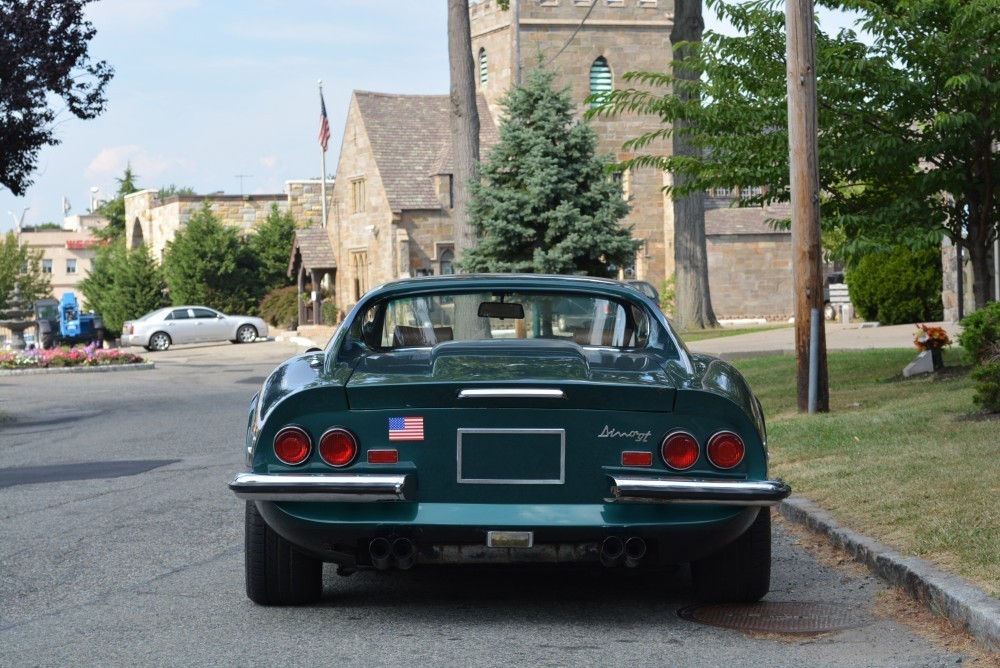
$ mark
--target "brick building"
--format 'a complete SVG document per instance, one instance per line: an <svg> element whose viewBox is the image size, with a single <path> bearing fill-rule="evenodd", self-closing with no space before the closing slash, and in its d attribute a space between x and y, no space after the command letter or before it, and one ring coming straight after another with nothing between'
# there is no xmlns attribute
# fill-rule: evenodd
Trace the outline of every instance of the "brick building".
<svg viewBox="0 0 1000 668"><path fill-rule="evenodd" d="M62 229L40 228L24 228L20 235L20 241L32 251L42 251L42 270L48 277L51 283L52 294L57 300L66 292L77 292L76 287L92 268L97 246L100 242L93 232L107 225L107 219L98 215L77 215L65 218ZM77 299L83 300L82 295L77 293Z"/></svg>

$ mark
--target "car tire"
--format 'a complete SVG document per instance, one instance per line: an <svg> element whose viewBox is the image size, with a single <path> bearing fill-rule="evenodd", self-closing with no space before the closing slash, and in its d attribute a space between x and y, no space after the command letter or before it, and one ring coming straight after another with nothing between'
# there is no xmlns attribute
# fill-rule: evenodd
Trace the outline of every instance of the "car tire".
<svg viewBox="0 0 1000 668"><path fill-rule="evenodd" d="M751 603L759 600L768 593L770 584L771 540L770 508L761 508L752 525L742 536L716 553L705 559L691 563L691 572L696 594L702 601L724 603Z"/></svg>
<svg viewBox="0 0 1000 668"><path fill-rule="evenodd" d="M267 525L253 501L247 501L245 519L245 567L246 591L248 598L258 605L269 606L301 605L316 602L322 595L322 561L301 553L290 543L277 534Z"/></svg>
<svg viewBox="0 0 1000 668"><path fill-rule="evenodd" d="M256 341L258 334L256 328L251 325L241 325L236 332L236 342L241 343L250 343Z"/></svg>
<svg viewBox="0 0 1000 668"><path fill-rule="evenodd" d="M147 349L151 351L166 351L170 346L172 342L170 336L164 332L156 332L150 336Z"/></svg>

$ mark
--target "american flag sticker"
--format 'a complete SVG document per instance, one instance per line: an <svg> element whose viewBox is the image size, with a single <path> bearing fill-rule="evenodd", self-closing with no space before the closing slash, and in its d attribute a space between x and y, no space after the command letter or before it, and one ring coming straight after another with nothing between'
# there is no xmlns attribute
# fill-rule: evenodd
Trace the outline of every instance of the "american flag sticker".
<svg viewBox="0 0 1000 668"><path fill-rule="evenodd" d="M389 441L424 441L424 424L423 417L393 417L388 419L388 435Z"/></svg>

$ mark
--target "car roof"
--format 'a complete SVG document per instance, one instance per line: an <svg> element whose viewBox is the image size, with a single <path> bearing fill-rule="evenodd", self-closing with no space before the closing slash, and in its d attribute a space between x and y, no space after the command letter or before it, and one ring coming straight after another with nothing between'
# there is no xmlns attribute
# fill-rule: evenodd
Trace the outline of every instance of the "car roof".
<svg viewBox="0 0 1000 668"><path fill-rule="evenodd" d="M635 290L616 280L601 277L534 274L495 273L493 274L460 274L407 278L388 282L370 291L363 299L416 292L446 290L467 291L498 289L521 290L551 290L613 293L623 296L634 296Z"/></svg>

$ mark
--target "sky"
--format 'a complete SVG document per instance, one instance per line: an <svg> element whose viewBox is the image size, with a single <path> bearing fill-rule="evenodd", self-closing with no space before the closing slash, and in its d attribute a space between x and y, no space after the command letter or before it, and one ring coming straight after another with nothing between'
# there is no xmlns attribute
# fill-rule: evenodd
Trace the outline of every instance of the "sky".
<svg viewBox="0 0 1000 668"><path fill-rule="evenodd" d="M94 120L83 121L62 110L54 130L61 144L42 148L32 184L21 198L0 187L0 234L14 228L14 218L23 216L24 226L63 222L62 198L70 203L69 215L88 213L93 198L111 199L129 163L141 188L190 187L198 194L282 194L287 180L320 178L322 167L318 138L320 106L318 80L322 86L332 133L326 158L327 174L334 174L352 90L408 94L445 94L449 91L446 0L238 0L100 0L89 5L87 15L97 32L89 51L92 60L106 60L116 71L107 91L107 111ZM706 14L709 27L718 25Z"/></svg>

